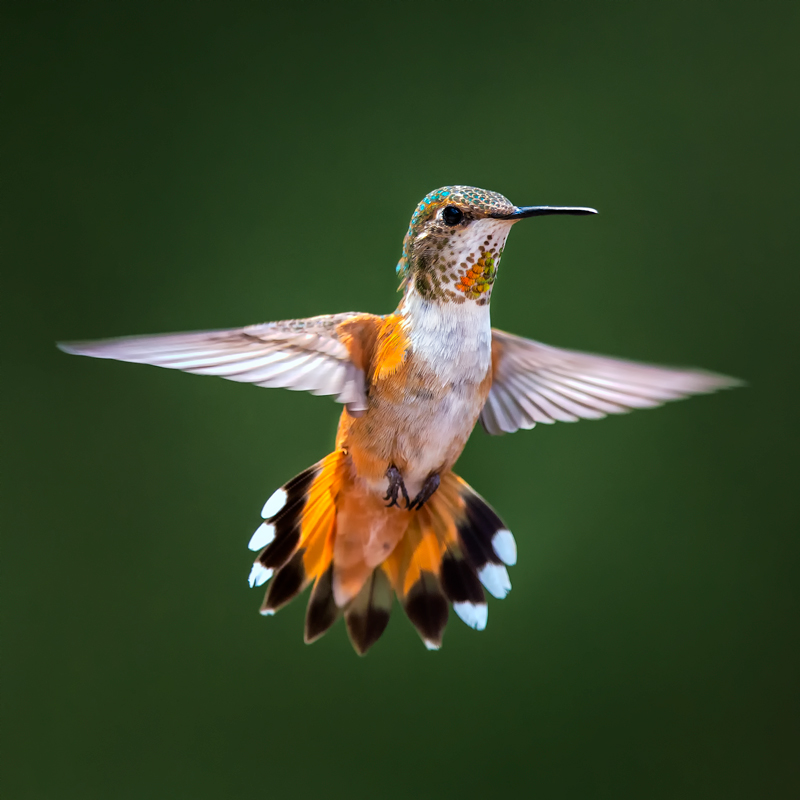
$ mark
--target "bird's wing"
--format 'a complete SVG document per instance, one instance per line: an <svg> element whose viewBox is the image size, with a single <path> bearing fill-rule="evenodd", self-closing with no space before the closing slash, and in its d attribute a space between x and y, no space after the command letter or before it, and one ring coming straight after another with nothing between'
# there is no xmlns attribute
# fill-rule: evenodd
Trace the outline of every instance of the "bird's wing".
<svg viewBox="0 0 800 800"><path fill-rule="evenodd" d="M230 380L251 383L259 386L306 390L318 395L334 395L355 417L366 410L365 364L366 340L372 341L382 318L369 314L344 313L303 319L259 324L237 329L109 339L96 341L60 343L59 348L68 353L165 367L200 374L220 376Z"/></svg>
<svg viewBox="0 0 800 800"><path fill-rule="evenodd" d="M493 383L480 418L485 429L493 435L533 428L535 424L602 418L609 414L625 413L638 408L648 408L695 394L707 393L741 384L737 379L698 370L667 368L557 348L493 329L492 359L493 363Z"/></svg>

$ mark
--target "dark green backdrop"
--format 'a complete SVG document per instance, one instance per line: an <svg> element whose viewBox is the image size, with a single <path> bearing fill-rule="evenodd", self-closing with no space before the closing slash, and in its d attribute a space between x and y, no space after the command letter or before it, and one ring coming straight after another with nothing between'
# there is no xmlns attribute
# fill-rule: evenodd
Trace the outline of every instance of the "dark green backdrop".
<svg viewBox="0 0 800 800"><path fill-rule="evenodd" d="M798 593L797 442L798 196L798 6L788 3L571 3L170 4L3 2L2 9L2 465L3 798L229 798L284 797L788 798L798 796ZM544 218L514 229L493 300L494 324L547 342L657 362L699 365L746 378L750 387L634 415L491 438L477 430L458 469L502 514L520 542L511 595L491 605L490 626L479 635L452 618L442 652L429 654L397 609L385 637L364 660L353 655L341 624L311 648L302 643L302 602L267 620L256 614L262 592L248 590L248 540L268 493L330 450L339 409L329 400L137 366L69 357L55 350L54 340L220 327L345 310L389 312L396 304L394 268L409 215L423 194L445 183L470 183L504 193L517 203L592 205L599 218Z"/></svg>

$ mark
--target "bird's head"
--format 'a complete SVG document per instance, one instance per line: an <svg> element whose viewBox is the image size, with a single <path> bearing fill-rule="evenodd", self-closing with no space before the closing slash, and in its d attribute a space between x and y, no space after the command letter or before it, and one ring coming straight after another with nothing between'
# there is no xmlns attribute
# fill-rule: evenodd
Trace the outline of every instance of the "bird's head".
<svg viewBox="0 0 800 800"><path fill-rule="evenodd" d="M426 300L461 303L472 301L484 305L488 303L507 236L512 225L521 219L548 214L587 214L596 213L593 209L585 208L541 206L517 207L500 194L469 186L447 186L429 193L416 208L404 240L403 251L397 270L403 281L400 288L410 288Z"/></svg>

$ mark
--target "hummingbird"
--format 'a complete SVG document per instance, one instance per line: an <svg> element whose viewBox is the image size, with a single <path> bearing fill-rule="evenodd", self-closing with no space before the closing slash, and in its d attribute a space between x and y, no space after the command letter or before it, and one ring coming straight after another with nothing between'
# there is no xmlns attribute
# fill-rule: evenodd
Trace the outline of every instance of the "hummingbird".
<svg viewBox="0 0 800 800"><path fill-rule="evenodd" d="M497 435L546 424L600 418L737 385L736 379L700 370L661 367L553 347L490 327L490 299L509 231L521 220L554 214L589 215L598 213L586 207L515 206L503 194L455 184L426 194L413 213L397 267L402 298L395 312L384 315L352 312L252 325L244 328L58 344L67 353L159 366L268 387L279 387L332 396L343 406L333 451L274 492L263 505L260 524L248 543L257 554L248 578L251 587L268 585L259 613L270 616L313 583L306 611L304 639L313 643L343 615L353 648L362 655L380 638L388 623L395 595L428 650L440 648L450 609L472 629L483 630L488 620L487 594L504 599L511 587L507 568L517 562L516 540L493 508L452 469L479 419L487 433Z"/></svg>

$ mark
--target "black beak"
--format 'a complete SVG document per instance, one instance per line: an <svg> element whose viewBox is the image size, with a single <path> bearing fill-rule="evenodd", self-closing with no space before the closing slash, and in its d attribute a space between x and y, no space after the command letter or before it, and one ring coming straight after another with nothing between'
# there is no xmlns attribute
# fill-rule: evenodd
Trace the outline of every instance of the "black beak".
<svg viewBox="0 0 800 800"><path fill-rule="evenodd" d="M527 207L519 207L513 212L506 214L491 214L490 217L498 219L511 220L516 220L536 216L558 214L581 215L597 214L598 213L595 209L582 207L566 207L544 206L531 206Z"/></svg>

